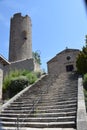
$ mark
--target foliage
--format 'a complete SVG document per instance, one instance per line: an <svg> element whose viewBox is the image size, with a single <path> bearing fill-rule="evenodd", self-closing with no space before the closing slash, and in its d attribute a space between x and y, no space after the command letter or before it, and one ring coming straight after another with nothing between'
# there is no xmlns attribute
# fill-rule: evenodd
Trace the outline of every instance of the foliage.
<svg viewBox="0 0 87 130"><path fill-rule="evenodd" d="M85 99L86 109L87 111L87 73L86 73L83 78L83 80L84 92Z"/></svg>
<svg viewBox="0 0 87 130"><path fill-rule="evenodd" d="M87 90L84 89L84 93L85 99L86 110L87 112Z"/></svg>
<svg viewBox="0 0 87 130"><path fill-rule="evenodd" d="M87 90L87 73L86 73L83 78L83 85L85 90Z"/></svg>
<svg viewBox="0 0 87 130"><path fill-rule="evenodd" d="M39 78L41 77L41 72L37 72L39 71L35 72L35 73L38 79Z"/></svg>
<svg viewBox="0 0 87 130"><path fill-rule="evenodd" d="M12 79L16 77L18 77L24 74L21 74L27 70L20 71L22 70L13 70L15 71L10 71L9 74L6 75L3 82L3 91L4 91L8 90L9 84L10 84ZM27 73L28 73L28 72L27 71Z"/></svg>
<svg viewBox="0 0 87 130"><path fill-rule="evenodd" d="M8 91L9 89L9 97L11 98L12 97L23 89L27 86L28 86L28 79L24 76L20 76L16 78L12 78L10 83L9 86Z"/></svg>
<svg viewBox="0 0 87 130"><path fill-rule="evenodd" d="M29 82L29 84L33 84L37 79L37 76L33 73L31 72L26 75L26 76Z"/></svg>
<svg viewBox="0 0 87 130"><path fill-rule="evenodd" d="M15 94L19 92L21 90L26 86L28 86L28 84L30 84L34 83L37 79L37 73L26 71L28 70L17 70L13 71L10 71L8 75L5 76L3 83L3 91L4 93L8 91L11 98L14 94Z"/></svg>
<svg viewBox="0 0 87 130"><path fill-rule="evenodd" d="M37 52L33 52L33 57L36 62L40 65L41 65L41 63L40 54L36 51Z"/></svg>
<svg viewBox="0 0 87 130"><path fill-rule="evenodd" d="M87 36L86 37L86 45L84 47L83 45L82 52L81 50L77 58L76 64L77 70L80 74L85 75L83 74L87 73Z"/></svg>

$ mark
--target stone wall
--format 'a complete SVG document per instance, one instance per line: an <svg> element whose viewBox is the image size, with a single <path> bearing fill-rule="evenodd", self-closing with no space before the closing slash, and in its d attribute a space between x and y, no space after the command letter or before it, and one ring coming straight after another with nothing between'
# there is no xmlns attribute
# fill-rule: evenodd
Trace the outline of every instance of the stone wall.
<svg viewBox="0 0 87 130"><path fill-rule="evenodd" d="M5 74L9 72L9 71L17 69L18 70L25 70L34 71L34 61L31 57L31 59L22 60L20 61L12 62L11 64L4 67L4 75L7 75Z"/></svg>
<svg viewBox="0 0 87 130"><path fill-rule="evenodd" d="M75 49L65 49L65 50L56 55L56 56L49 61L47 62L48 72L50 74L59 74L63 72L69 71L69 69L72 69L72 71L76 71L77 70L76 67L76 58L79 52L79 50Z"/></svg>
<svg viewBox="0 0 87 130"><path fill-rule="evenodd" d="M2 99L2 88L3 76L3 66L0 62L0 102Z"/></svg>
<svg viewBox="0 0 87 130"><path fill-rule="evenodd" d="M87 118L86 111L85 100L84 93L83 84L82 77L79 77L78 80L78 98L77 111L77 130L87 130Z"/></svg>

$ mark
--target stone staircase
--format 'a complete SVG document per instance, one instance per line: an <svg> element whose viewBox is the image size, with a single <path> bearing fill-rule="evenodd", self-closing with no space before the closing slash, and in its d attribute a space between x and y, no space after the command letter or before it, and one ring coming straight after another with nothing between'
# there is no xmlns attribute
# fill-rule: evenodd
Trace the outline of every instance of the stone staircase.
<svg viewBox="0 0 87 130"><path fill-rule="evenodd" d="M76 129L76 123L77 105L77 76L73 73L64 73L58 76L45 76L26 91L22 94L15 100L2 110L0 115L0 119L4 130L13 130L17 129L18 130L20 129L21 130L24 128L24 130L27 128L61 128L72 128Z"/></svg>

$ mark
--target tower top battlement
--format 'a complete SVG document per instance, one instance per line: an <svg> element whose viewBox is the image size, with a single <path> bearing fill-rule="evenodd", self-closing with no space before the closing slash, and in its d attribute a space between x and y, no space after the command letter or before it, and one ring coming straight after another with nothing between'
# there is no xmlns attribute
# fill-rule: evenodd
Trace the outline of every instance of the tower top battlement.
<svg viewBox="0 0 87 130"><path fill-rule="evenodd" d="M22 16L22 14L20 13L16 13L16 15L15 13L11 19L17 18L21 17L19 18L26 18L26 17L30 19L31 21L31 19L28 15Z"/></svg>

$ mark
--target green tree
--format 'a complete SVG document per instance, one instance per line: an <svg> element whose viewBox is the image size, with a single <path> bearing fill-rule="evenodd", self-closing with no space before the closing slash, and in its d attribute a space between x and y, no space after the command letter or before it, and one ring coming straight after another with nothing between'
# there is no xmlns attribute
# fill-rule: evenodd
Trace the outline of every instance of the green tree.
<svg viewBox="0 0 87 130"><path fill-rule="evenodd" d="M37 52L33 52L33 57L36 62L40 65L41 65L41 61L40 54L36 51Z"/></svg>
<svg viewBox="0 0 87 130"><path fill-rule="evenodd" d="M83 74L87 73L87 36L86 34L86 39L85 46L83 46L82 51L81 50L77 58L76 64L77 70L80 74L85 75Z"/></svg>

